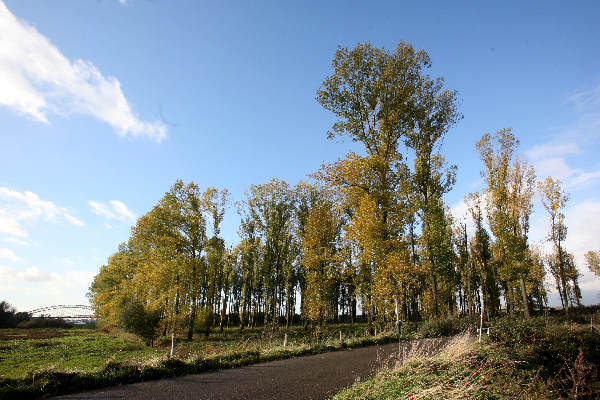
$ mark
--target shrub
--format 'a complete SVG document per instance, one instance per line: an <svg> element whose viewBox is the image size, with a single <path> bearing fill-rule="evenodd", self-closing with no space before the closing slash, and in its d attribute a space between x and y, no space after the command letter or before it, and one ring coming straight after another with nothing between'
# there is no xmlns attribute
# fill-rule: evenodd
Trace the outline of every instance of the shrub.
<svg viewBox="0 0 600 400"><path fill-rule="evenodd" d="M421 324L417 330L415 336L417 338L430 338L455 335L460 333L469 332L475 332L478 326L478 316L465 316L463 317L449 316L445 318L427 320Z"/></svg>
<svg viewBox="0 0 600 400"><path fill-rule="evenodd" d="M208 308L202 308L197 310L197 311L194 323L194 331L199 332L205 333L206 337L210 334L210 330L213 323L213 315L212 311Z"/></svg>
<svg viewBox="0 0 600 400"><path fill-rule="evenodd" d="M36 317L38 318L32 318L28 320L21 322L17 325L17 328L25 329L44 328L72 328L73 324L64 320L60 318Z"/></svg>
<svg viewBox="0 0 600 400"><path fill-rule="evenodd" d="M158 328L160 320L160 312L153 310L147 310L139 300L131 298L124 302L118 313L118 326L126 332L133 333L144 339L147 344L152 345L158 334Z"/></svg>
<svg viewBox="0 0 600 400"><path fill-rule="evenodd" d="M0 301L0 328L15 328L18 324L31 318L31 314L24 312L16 312L16 309L9 304L9 303L5 301Z"/></svg>

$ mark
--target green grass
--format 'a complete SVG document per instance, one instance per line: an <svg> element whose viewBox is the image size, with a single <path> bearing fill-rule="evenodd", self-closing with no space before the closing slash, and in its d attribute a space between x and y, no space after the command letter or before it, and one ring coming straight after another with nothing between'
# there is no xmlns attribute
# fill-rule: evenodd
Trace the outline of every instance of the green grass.
<svg viewBox="0 0 600 400"><path fill-rule="evenodd" d="M48 369L66 371L92 371L100 369L108 360L119 361L129 360L133 358L146 359L160 355L164 351L145 346L143 342L129 335L116 334L112 335L92 329L49 329L35 330L39 333L58 334L58 337L35 339L26 339L28 331L19 330L2 330L2 334L23 337L22 339L16 339L0 341L0 378L23 378L29 374Z"/></svg>
<svg viewBox="0 0 600 400"><path fill-rule="evenodd" d="M164 337L157 340L154 347L147 346L134 335L109 330L105 332L91 328L53 329L26 329L0 330L0 398L37 398L115 385L234 367L256 363L397 341L398 337L392 328L378 332L377 336L368 335L365 323L328 325L321 331L321 341L318 343L314 330L300 326L293 326L286 331L283 327L273 332L263 328L247 329L241 334L237 328L227 328L223 333L214 330L208 338L201 334L195 334L192 340L177 338L176 357L169 360L170 338ZM420 324L410 323L403 326L403 340L451 335L473 325L471 320L463 318L448 318L439 321ZM284 336L287 331L287 346L283 346ZM343 341L339 340L341 330Z"/></svg>
<svg viewBox="0 0 600 400"><path fill-rule="evenodd" d="M190 340L178 339L176 349L176 358L167 358L170 342L168 338L160 339L155 347L149 347L133 335L116 332L104 332L93 329L54 329L0 330L0 355L0 398L36 398L93 389L108 386L176 376L288 358L369 345L388 343L399 339L392 331L381 332L376 336L365 335L365 324L341 324L328 326L322 336L322 341L318 343L310 329L295 327L289 329L287 347L283 346L284 329L272 333L261 329L246 330L241 336L238 329L227 329L222 333L213 333L207 338L201 334ZM339 342L340 330L344 340Z"/></svg>

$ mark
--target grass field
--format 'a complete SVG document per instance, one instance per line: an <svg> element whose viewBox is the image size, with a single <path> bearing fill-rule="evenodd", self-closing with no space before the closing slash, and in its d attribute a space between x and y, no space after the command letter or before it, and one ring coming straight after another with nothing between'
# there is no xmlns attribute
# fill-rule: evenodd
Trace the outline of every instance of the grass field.
<svg viewBox="0 0 600 400"><path fill-rule="evenodd" d="M378 332L377 336L369 335L364 324L328 325L319 343L311 330L300 327L293 327L288 330L287 345L283 346L285 331L281 329L275 333L259 329L245 330L242 336L236 328L227 329L222 333L212 333L207 339L203 334L195 335L191 341L178 339L175 358L168 358L170 343L168 338L159 339L154 347L147 346L139 339L132 335L114 331L105 332L83 327L67 329L0 330L0 399L33 399L123 384L177 376L258 363L369 345L388 343L399 339L393 331ZM416 337L414 332L406 335L405 339Z"/></svg>
<svg viewBox="0 0 600 400"><path fill-rule="evenodd" d="M46 328L42 329L0 329L0 378L21 378L42 370L92 372L100 369L108 362L121 362L142 363L165 356L170 351L170 338L160 338L154 347L147 346L134 335L115 331L104 332L88 326L67 329ZM263 329L246 329L242 335L237 328L226 328L223 333L217 331L206 337L202 334L195 334L193 340L177 339L176 356L180 359L193 359L201 357L214 357L239 352L256 351L261 353L283 349L284 329L274 333L265 333ZM365 324L340 324L328 326L323 339L323 345L339 341L340 330L344 341L365 337ZM316 345L316 340L311 331L300 327L292 327L287 332L288 336L286 350Z"/></svg>
<svg viewBox="0 0 600 400"><path fill-rule="evenodd" d="M145 359L160 355L164 351L145 346L143 342L133 336L124 334L110 334L87 328L77 328L65 329L46 328L29 330L17 329L8 329L0 330L0 378L20 378L37 371L50 369L65 371L91 371L97 369L109 360L122 361L134 358Z"/></svg>

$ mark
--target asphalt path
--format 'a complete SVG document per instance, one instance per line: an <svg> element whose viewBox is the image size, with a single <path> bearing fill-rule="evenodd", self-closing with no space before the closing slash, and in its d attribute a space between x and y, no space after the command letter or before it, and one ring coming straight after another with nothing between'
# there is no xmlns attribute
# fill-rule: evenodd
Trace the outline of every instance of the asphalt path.
<svg viewBox="0 0 600 400"><path fill-rule="evenodd" d="M438 339L426 339L326 353L252 365L243 367L159 380L142 382L58 397L62 399L224 399L325 399L358 381L366 380L383 368L393 366L400 361L412 355L422 356L435 354L445 347L452 338L440 338Z"/></svg>

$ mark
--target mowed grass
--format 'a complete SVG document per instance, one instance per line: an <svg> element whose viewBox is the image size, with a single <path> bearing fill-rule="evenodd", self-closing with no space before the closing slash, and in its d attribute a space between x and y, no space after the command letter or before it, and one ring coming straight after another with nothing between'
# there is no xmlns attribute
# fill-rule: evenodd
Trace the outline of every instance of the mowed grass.
<svg viewBox="0 0 600 400"><path fill-rule="evenodd" d="M46 370L73 372L92 372L100 370L109 362L129 362L139 364L165 356L170 351L170 337L160 337L152 348L135 336L115 330L106 332L90 327L76 327L69 329L46 328L42 329L0 329L0 378L23 378L30 374ZM176 343L176 356L180 359L192 359L200 357L210 357L248 351L257 351L262 354L283 349L285 331L282 327L278 331L272 332L262 328L246 329L241 335L238 328L226 328L224 332L214 331L207 337L201 333L195 333L192 341L180 336ZM322 345L339 342L339 335L341 330L343 341L366 337L365 324L340 324L328 326L322 336ZM317 344L317 340L312 330L301 326L294 326L287 330L287 349L301 348Z"/></svg>

